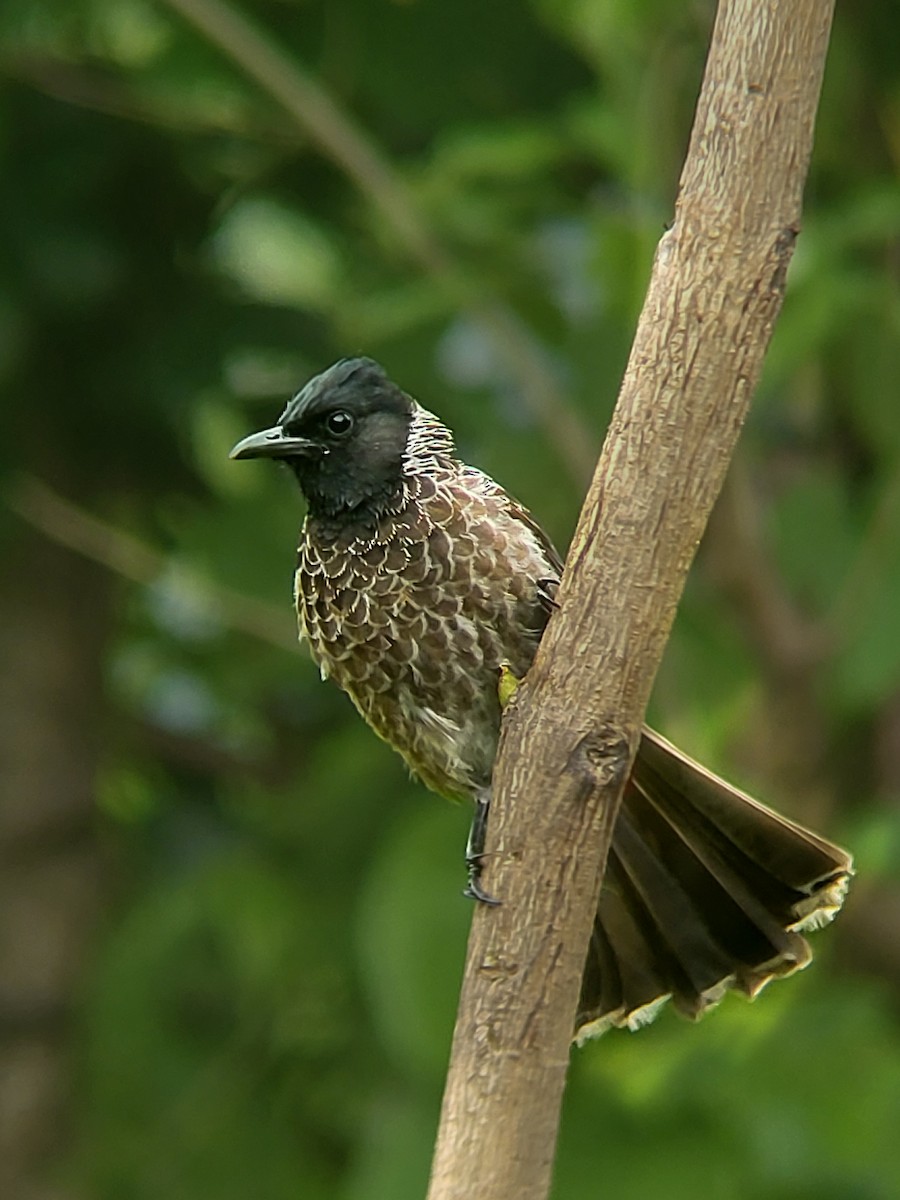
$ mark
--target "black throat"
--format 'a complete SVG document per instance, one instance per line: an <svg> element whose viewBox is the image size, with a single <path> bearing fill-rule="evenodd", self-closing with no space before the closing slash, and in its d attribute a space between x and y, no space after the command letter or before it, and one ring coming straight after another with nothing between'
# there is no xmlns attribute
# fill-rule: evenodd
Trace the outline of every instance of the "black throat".
<svg viewBox="0 0 900 1200"><path fill-rule="evenodd" d="M309 515L321 536L336 537L348 531L374 532L385 513L399 504L403 492L402 465L397 463L375 475L367 471L363 477L349 469L347 473L336 471L331 467L326 456L325 460L292 459L288 462L307 501Z"/></svg>

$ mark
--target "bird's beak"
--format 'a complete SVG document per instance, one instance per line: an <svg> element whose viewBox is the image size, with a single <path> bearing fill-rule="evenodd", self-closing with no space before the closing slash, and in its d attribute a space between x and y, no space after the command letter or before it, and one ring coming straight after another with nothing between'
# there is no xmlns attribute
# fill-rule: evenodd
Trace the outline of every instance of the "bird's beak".
<svg viewBox="0 0 900 1200"><path fill-rule="evenodd" d="M234 460L258 457L282 458L308 453L316 449L316 443L308 439L286 435L279 425L250 435L235 445L228 456Z"/></svg>

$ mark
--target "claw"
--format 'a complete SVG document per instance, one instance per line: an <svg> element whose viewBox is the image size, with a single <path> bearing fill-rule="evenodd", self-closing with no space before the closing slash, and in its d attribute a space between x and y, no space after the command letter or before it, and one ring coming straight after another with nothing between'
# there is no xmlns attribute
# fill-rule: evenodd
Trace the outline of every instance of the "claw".
<svg viewBox="0 0 900 1200"><path fill-rule="evenodd" d="M469 881L462 893L463 896L489 906L496 907L501 905L502 901L483 890L478 881L478 876L480 872L480 862L477 867L470 867Z"/></svg>

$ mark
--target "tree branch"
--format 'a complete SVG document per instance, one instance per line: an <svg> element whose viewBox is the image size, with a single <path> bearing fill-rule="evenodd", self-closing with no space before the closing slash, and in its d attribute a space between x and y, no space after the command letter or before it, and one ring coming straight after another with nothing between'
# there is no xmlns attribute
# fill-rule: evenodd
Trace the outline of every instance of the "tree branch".
<svg viewBox="0 0 900 1200"><path fill-rule="evenodd" d="M229 135L288 150L296 150L303 140L303 135L273 120L255 121L241 111L214 112L190 111L182 104L169 104L164 96L145 97L136 89L95 66L77 65L61 57L33 54L0 54L0 75L26 84L38 91L62 102L154 128L182 133L208 135Z"/></svg>
<svg viewBox="0 0 900 1200"><path fill-rule="evenodd" d="M67 500L36 478L23 473L14 480L6 495L9 508L45 536L133 582L146 585L154 584L176 565L172 559L128 532L115 527ZM295 651L297 644L296 628L281 609L216 582L193 570L190 576L198 592L208 601L212 615L224 625L281 649Z"/></svg>
<svg viewBox="0 0 900 1200"><path fill-rule="evenodd" d="M489 296L454 259L421 212L404 181L375 143L317 80L227 0L164 0L282 107L289 117L353 182L393 232L410 258L432 278L461 310L467 311L487 334L506 370L575 481L583 484L591 475L595 441L577 410L563 394L547 354L512 310Z"/></svg>
<svg viewBox="0 0 900 1200"><path fill-rule="evenodd" d="M495 774L489 890L504 899L502 907L475 912L429 1193L430 1200L539 1200L547 1194L580 980L612 830L651 688L691 561L720 487L753 391L777 313L798 225L833 6L830 0L723 0L719 10L672 227L660 244L620 397L569 556L556 615L506 724Z"/></svg>

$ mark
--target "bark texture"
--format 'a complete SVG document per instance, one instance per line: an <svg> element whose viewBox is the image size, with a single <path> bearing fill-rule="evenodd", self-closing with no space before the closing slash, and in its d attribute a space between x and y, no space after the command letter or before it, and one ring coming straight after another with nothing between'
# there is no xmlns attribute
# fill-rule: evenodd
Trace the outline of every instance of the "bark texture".
<svg viewBox="0 0 900 1200"><path fill-rule="evenodd" d="M671 231L662 238L618 404L571 549L560 595L561 610L550 623L535 664L509 713L498 759L485 884L503 906L475 912L429 1193L430 1200L538 1200L547 1196L579 984L611 833L652 685L687 573L737 440L779 308L799 220L833 7L831 0L723 0L719 10Z"/></svg>

